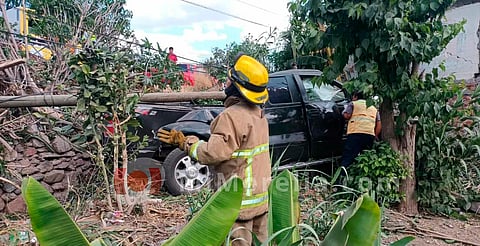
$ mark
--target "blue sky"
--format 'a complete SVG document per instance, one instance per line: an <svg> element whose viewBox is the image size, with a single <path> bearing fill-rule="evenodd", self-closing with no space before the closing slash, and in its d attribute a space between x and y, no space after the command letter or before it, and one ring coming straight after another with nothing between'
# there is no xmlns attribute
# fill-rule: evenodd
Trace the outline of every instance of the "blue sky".
<svg viewBox="0 0 480 246"><path fill-rule="evenodd" d="M187 1L243 18L252 21L249 22L194 5L181 0L127 0L126 8L132 10L133 14L131 25L138 39L146 37L153 43L158 42L162 48L173 46L177 55L198 61L202 61L210 56L212 47L223 47L232 42L239 42L250 33L256 38L273 27L283 31L287 28L289 15L287 8L288 0L264 0L260 1L246 0L187 0ZM251 22L261 23L261 25L252 23Z"/></svg>

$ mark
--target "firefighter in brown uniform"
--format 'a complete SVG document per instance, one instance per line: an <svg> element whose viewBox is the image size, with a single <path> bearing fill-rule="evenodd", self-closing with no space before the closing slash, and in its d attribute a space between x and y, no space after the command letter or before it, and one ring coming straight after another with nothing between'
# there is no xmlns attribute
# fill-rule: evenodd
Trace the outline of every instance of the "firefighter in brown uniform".
<svg viewBox="0 0 480 246"><path fill-rule="evenodd" d="M261 106L268 100L268 92L266 87L268 82L268 72L262 64L250 56L239 54L233 66L228 72L227 86L225 90L226 98L224 102L225 110L215 118L211 125L211 135L208 142L200 141L196 136L188 136L184 137L182 133L174 130L170 131L160 130L158 135L162 141L179 145L192 158L198 160L201 164L212 165L216 173L214 183L217 189L226 180L235 175L243 179L244 193L239 216L233 228L233 238L238 239L233 241L233 245L251 245L252 241L251 231L255 234L260 241L267 241L268 188L271 178L271 166L269 152L269 136L268 123Z"/></svg>

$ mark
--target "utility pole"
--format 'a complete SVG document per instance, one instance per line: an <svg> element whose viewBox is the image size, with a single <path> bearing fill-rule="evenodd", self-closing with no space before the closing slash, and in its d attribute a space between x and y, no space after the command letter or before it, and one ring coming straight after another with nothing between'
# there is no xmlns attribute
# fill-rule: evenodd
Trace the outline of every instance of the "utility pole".
<svg viewBox="0 0 480 246"><path fill-rule="evenodd" d="M26 0L22 0L23 12L23 30L24 40L26 61L28 62L29 58L29 57L28 38L28 36L27 38L29 32L27 31L28 29L28 25L27 21L28 21L27 15ZM27 79L28 81L28 77L27 76ZM28 76L28 72L27 75Z"/></svg>
<svg viewBox="0 0 480 246"><path fill-rule="evenodd" d="M24 96L0 96L0 108L32 107L55 106L76 106L77 102L77 98L76 95L26 95ZM177 102L188 102L199 99L204 99L223 100L225 96L224 92L194 92L172 93L148 93L140 96L140 103L154 103Z"/></svg>

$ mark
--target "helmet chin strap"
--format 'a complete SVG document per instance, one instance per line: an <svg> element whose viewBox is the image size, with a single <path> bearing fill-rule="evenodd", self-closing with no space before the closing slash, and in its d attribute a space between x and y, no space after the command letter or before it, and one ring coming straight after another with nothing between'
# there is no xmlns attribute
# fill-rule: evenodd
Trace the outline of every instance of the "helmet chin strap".
<svg viewBox="0 0 480 246"><path fill-rule="evenodd" d="M241 93L240 92L236 87L236 86L233 85L233 83L231 83L230 86L228 86L225 90L226 98L233 96L238 97L242 97Z"/></svg>

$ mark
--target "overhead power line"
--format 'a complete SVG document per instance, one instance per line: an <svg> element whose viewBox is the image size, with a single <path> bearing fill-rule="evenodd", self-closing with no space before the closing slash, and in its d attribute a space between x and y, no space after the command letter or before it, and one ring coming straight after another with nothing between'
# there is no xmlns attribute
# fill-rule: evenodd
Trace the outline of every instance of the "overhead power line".
<svg viewBox="0 0 480 246"><path fill-rule="evenodd" d="M177 57L191 62L209 67L220 69L224 69L225 66L218 64L209 64L202 62L183 56L177 54ZM119 37L108 35L102 35L107 37L133 45L145 48L145 46L137 42L129 40L123 39ZM68 23L60 21L58 19L54 20L55 23L74 28L78 28L83 31L89 32L90 34L91 30ZM64 43L47 40L39 38L35 38L43 42L63 46L67 46L74 47L70 44ZM25 37L30 38L34 38L29 36L17 33L13 33L2 30L0 30L0 33L10 34L15 36L25 38ZM29 12L28 15L29 15L41 18L47 18L49 17L33 12ZM149 47L148 49L158 52L165 52L165 51L157 49L153 47ZM59 33L58 33L59 36L68 37ZM5 4L0 3L0 7L1 5L5 6Z"/></svg>
<svg viewBox="0 0 480 246"><path fill-rule="evenodd" d="M66 43L58 42L36 38L35 38L17 33L10 32L2 30L0 30L0 33L16 36L21 38L25 38L37 40L42 40L39 42L32 42L33 45L39 45L50 44L68 47L73 48L77 48L74 45ZM203 66L208 67L220 69L226 69L226 66L219 64L209 64L204 62L200 62L193 59L178 55L176 56L185 60L190 61ZM140 47L141 47L145 48L145 46L137 42L132 41L111 36L107 36L116 40L125 42L126 43ZM148 49L159 52L164 52L164 51L151 47L148 48ZM196 70L194 71L197 72L203 72L198 70ZM41 52L41 49L37 50ZM63 23L59 22L57 22L61 24Z"/></svg>
<svg viewBox="0 0 480 246"><path fill-rule="evenodd" d="M278 13L277 13L261 7L257 6L245 1L241 0L236 0L236 1L252 7L262 10L266 12L271 13L277 15L282 15Z"/></svg>
<svg viewBox="0 0 480 246"><path fill-rule="evenodd" d="M240 20L244 21L261 26L269 28L269 26L262 24L261 23L246 19L239 16L235 15L219 10L206 6L196 3L186 0L179 0L181 1L195 6L203 8L209 10L226 15Z"/></svg>

